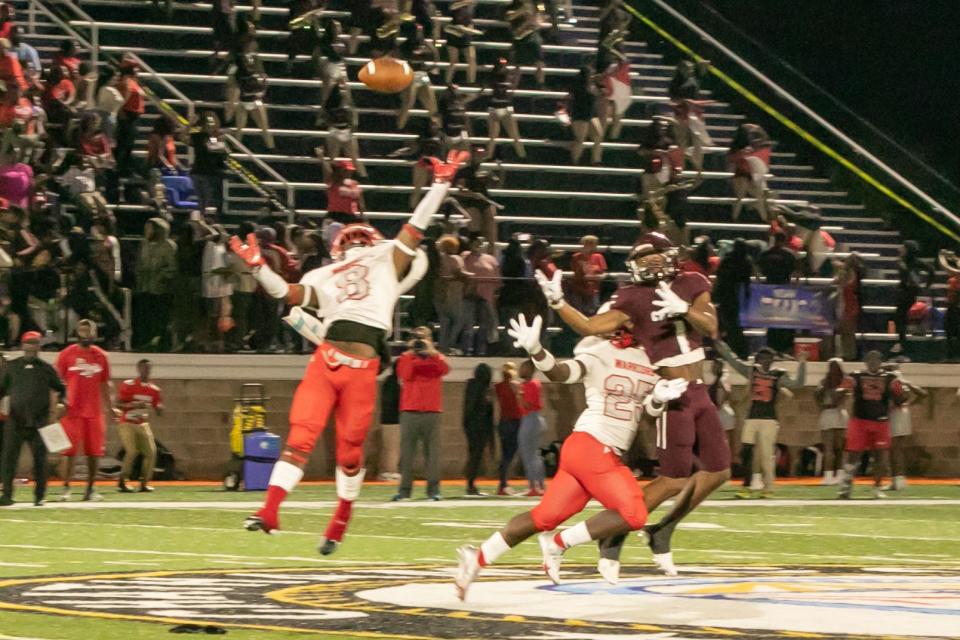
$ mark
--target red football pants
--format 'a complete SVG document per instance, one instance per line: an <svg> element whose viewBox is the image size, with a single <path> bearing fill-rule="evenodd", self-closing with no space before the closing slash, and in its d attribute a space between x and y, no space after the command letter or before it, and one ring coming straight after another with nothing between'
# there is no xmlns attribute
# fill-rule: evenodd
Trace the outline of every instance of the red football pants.
<svg viewBox="0 0 960 640"><path fill-rule="evenodd" d="M313 451L317 440L327 425L331 412L336 416L336 464L348 471L362 466L364 441L372 420L377 394L377 377L379 360L359 358L344 353L326 343L318 347L311 359L304 377L294 395L290 412L290 430L287 440L287 447L307 455Z"/></svg>
<svg viewBox="0 0 960 640"><path fill-rule="evenodd" d="M588 433L575 431L565 440L560 453L560 465L557 473L539 504L531 512L534 523L540 531L550 531L584 508L592 496L606 508L616 510L634 531L642 528L646 521L648 513L644 503L643 491L630 471L611 447L605 446Z"/></svg>

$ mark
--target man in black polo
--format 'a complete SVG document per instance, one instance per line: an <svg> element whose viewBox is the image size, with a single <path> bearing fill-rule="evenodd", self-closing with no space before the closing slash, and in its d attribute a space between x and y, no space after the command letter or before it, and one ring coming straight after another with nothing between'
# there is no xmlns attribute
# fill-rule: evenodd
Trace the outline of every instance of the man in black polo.
<svg viewBox="0 0 960 640"><path fill-rule="evenodd" d="M38 332L31 331L24 334L22 338L23 356L9 363L0 382L0 398L10 395L10 411L5 430L2 455L2 475L3 492L0 498L0 506L13 505L14 477L21 448L24 443L29 444L33 455L35 487L35 506L42 506L46 489L46 468L47 450L37 430L56 419L56 403L53 397L54 392L63 398L65 388L54 367L38 358L41 336Z"/></svg>

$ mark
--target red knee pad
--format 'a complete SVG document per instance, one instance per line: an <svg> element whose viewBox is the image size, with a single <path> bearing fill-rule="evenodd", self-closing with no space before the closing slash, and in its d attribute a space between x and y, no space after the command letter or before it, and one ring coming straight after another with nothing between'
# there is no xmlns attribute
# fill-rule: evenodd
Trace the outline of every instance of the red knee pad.
<svg viewBox="0 0 960 640"><path fill-rule="evenodd" d="M648 512L642 499L637 503L631 505L630 508L617 510L621 517L625 520L632 530L640 530L645 524L648 518Z"/></svg>

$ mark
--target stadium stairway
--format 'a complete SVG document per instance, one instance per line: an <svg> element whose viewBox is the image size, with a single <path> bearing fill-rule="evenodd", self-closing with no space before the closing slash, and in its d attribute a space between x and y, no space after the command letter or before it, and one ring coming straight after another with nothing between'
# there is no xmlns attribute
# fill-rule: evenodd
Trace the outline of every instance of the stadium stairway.
<svg viewBox="0 0 960 640"><path fill-rule="evenodd" d="M643 42L626 43L635 76L633 104L626 115L620 140L603 142L603 167L573 166L569 158L569 134L553 115L578 67L595 55L598 7L575 2L576 26L563 25L558 45L545 45L546 81L544 88L534 87L532 75L526 74L515 97L517 117L528 156L523 162L515 156L507 138L499 140L508 176L502 188L492 190L490 196L507 207L498 218L502 238L517 229L545 236L559 249L572 248L583 233L594 232L609 249L612 270L619 270L636 228L636 140L652 115L668 111L667 88L677 59L669 59ZM101 56L134 52L184 95L196 110L221 109L225 76L210 75L210 4L202 2L176 3L170 24L157 16L150 3L139 0L84 0L82 7L97 23ZM313 149L326 133L313 126L320 82L308 78L308 57L301 56L292 76L285 71L286 6L279 0L264 0L257 40L270 82L266 100L277 149L264 148L257 129L244 130L243 141L255 157L279 172L296 192L295 208L301 215L322 216L326 205L325 186ZM890 344L886 328L892 316L899 232L885 228L880 216L831 183L822 170L797 157L798 140L777 140L768 182L781 201L793 205L817 203L841 253L856 250L864 256L870 273L865 284L866 342L872 346ZM360 120L358 137L369 178L362 181L370 218L392 233L407 216L412 162L384 157L415 138L427 113L414 109L406 131L396 131L397 97L375 94L354 80L359 67L369 59L365 42L355 56L346 59ZM747 207L736 224L730 221L731 193L724 155L737 125L749 116L734 112L722 93L709 96L715 101L707 107L706 122L715 145L707 149L703 186L687 199L685 212L692 236L706 233L716 240L735 237L766 238L767 226ZM480 85L487 79L492 62L507 51L509 34L500 16L504 0L478 0L476 25L486 33L477 39ZM228 193L229 225L262 211L262 200L243 183L232 183ZM28 36L46 58L63 31L40 16ZM120 219L124 233L139 234L145 215L143 208L121 205ZM482 99L470 107L474 144L486 143L486 113ZM66 11L70 25L80 33L89 33L89 23ZM935 299L941 306L945 277L940 272L934 289ZM157 113L150 113L141 126L145 138ZM280 190L285 184L267 179L265 183ZM169 103L183 109L183 100L173 98ZM16 0L23 7L37 0ZM721 89L705 81L705 89ZM583 158L588 163L590 143Z"/></svg>

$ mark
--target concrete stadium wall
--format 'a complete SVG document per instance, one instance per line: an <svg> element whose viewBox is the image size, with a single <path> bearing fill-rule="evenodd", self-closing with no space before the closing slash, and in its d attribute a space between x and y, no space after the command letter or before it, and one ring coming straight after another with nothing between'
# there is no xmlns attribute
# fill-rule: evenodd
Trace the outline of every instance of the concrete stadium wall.
<svg viewBox="0 0 960 640"><path fill-rule="evenodd" d="M244 382L262 382L268 397L267 422L269 429L285 438L287 431L287 414L294 391L309 357L305 356L219 356L148 354L154 363L154 381L162 387L166 412L151 423L158 438L175 454L178 468L190 479L222 479L230 453L228 439L234 402ZM960 397L960 365L905 364L902 369L909 380L930 390L930 396L913 407L914 435L910 438L908 461L910 474L940 477L960 477ZM479 360L454 357L451 361L452 370L444 385L442 445L444 478L460 479L466 459L466 442L461 429L464 384ZM806 388L794 390L794 397L782 400L779 407L782 424L780 441L795 450L819 442L818 413L813 397L814 388L825 373L826 363L809 363ZM582 387L545 383L545 415L548 426L543 442L566 437L583 405ZM332 478L333 429L326 430L307 470L307 479ZM115 353L109 355L116 383L135 375L135 363L143 354ZM368 445L369 474L377 473L378 423L376 419ZM741 415L746 406L747 394L741 378L733 376L735 407ZM120 446L115 427L108 428L108 453L115 454ZM496 474L496 456L491 450L486 459L486 474ZM503 359L487 359L497 378ZM652 439L641 433L645 447L650 448ZM844 367L850 372L861 365L849 363ZM52 361L56 354L43 354ZM783 366L793 371L794 363Z"/></svg>

